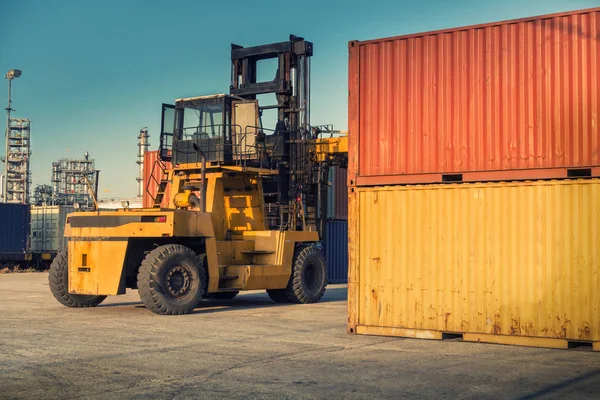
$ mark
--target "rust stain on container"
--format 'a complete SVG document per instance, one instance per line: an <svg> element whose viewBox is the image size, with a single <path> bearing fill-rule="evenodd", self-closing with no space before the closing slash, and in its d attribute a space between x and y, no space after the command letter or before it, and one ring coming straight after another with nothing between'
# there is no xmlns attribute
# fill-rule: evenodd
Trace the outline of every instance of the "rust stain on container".
<svg viewBox="0 0 600 400"><path fill-rule="evenodd" d="M402 182L403 176L438 173L458 173L472 171L504 171L534 169L600 166L600 8L506 22L362 42L349 42L349 184L377 185ZM388 180L379 182L380 176Z"/></svg>
<svg viewBox="0 0 600 400"><path fill-rule="evenodd" d="M149 151L144 154L144 191L142 199L143 207L146 208L150 208L153 206L153 202L158 190L158 186L157 182L160 182L161 178L161 174L160 170L156 164L158 157L158 151ZM170 189L170 185L168 183L162 203L162 207L167 207L169 202ZM171 163L167 162L163 163L169 168L171 168Z"/></svg>
<svg viewBox="0 0 600 400"><path fill-rule="evenodd" d="M600 179L576 180L358 188L350 188L349 241L349 332L383 334L407 330L485 334L469 338L484 341L493 335L592 341L600 341ZM559 347L564 342L552 342Z"/></svg>

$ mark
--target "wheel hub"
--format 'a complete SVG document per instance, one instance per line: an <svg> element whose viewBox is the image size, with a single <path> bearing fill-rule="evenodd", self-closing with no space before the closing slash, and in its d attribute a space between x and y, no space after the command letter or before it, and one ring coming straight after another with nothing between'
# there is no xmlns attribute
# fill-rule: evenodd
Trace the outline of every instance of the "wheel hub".
<svg viewBox="0 0 600 400"><path fill-rule="evenodd" d="M181 266L175 266L168 272L166 282L166 287L170 295L174 297L181 297L185 295L190 291L191 285L191 275L188 269Z"/></svg>
<svg viewBox="0 0 600 400"><path fill-rule="evenodd" d="M319 274L315 265L314 264L310 264L305 267L304 271L304 279L307 289L313 289L318 285L319 281Z"/></svg>

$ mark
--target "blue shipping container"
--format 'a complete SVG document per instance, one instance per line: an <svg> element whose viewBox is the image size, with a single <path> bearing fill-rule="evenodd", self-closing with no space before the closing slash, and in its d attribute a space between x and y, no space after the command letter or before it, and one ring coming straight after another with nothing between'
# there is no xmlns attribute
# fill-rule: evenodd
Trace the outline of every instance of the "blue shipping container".
<svg viewBox="0 0 600 400"><path fill-rule="evenodd" d="M326 239L324 244L324 248L328 271L328 283L347 283L348 277L348 220L329 220L326 229Z"/></svg>
<svg viewBox="0 0 600 400"><path fill-rule="evenodd" d="M27 255L29 246L30 222L30 210L29 205L19 204L12 204L0 203L0 260L7 261L21 261L25 260Z"/></svg>

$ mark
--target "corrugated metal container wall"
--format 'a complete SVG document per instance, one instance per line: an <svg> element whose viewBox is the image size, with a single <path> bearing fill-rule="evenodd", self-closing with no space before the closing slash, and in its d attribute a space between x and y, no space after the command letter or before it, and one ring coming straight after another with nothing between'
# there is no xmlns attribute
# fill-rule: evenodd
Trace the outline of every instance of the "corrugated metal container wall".
<svg viewBox="0 0 600 400"><path fill-rule="evenodd" d="M599 166L600 159L600 8L548 16L362 42L349 42L349 83L350 179L358 185L377 185L430 182L432 178L409 175L459 173L473 171L513 171L534 179L541 177L530 170Z"/></svg>
<svg viewBox="0 0 600 400"><path fill-rule="evenodd" d="M325 253L328 271L327 277L329 283L346 283L348 278L348 220L329 220L326 227Z"/></svg>
<svg viewBox="0 0 600 400"><path fill-rule="evenodd" d="M68 242L64 235L64 230L66 222L67 214L71 213L75 211L74 207L70 206L31 206L31 229L30 248L32 252L41 253L54 253L66 247Z"/></svg>
<svg viewBox="0 0 600 400"><path fill-rule="evenodd" d="M29 244L30 220L30 210L28 205L20 204L12 204L0 203L0 260L15 261L20 261L24 260L28 251Z"/></svg>
<svg viewBox="0 0 600 400"><path fill-rule="evenodd" d="M161 172L159 166L155 163L158 159L158 151L149 151L144 154L144 183L143 204L143 208L151 208L153 205L153 199L156 195L158 188L157 182L160 182L161 178ZM163 198L162 205L164 207L168 206L170 191L170 184L168 184ZM171 162L163 162L167 168L171 168ZM151 178L153 175L154 179Z"/></svg>
<svg viewBox="0 0 600 400"><path fill-rule="evenodd" d="M513 343L515 337L555 338L573 340L600 341L600 179L510 183L415 186L399 186L355 189L351 194L350 235L349 330L357 333L441 338L441 332L467 333L465 340ZM550 347L564 347L567 343L553 341Z"/></svg>
<svg viewBox="0 0 600 400"><path fill-rule="evenodd" d="M342 168L335 166L329 169L329 181L330 185L328 189L328 202L327 207L328 213L327 217L331 219L347 219L348 215L348 197L347 174L347 169Z"/></svg>

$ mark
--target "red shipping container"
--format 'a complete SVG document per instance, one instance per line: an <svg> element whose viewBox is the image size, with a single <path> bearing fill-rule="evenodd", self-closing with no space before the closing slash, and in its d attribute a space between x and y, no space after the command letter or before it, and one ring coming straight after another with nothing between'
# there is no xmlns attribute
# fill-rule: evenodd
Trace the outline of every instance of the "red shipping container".
<svg viewBox="0 0 600 400"><path fill-rule="evenodd" d="M158 158L158 151L149 151L144 154L144 190L142 199L143 207L145 208L149 208L153 207L154 199L156 197L158 189L158 182L160 182L162 178L162 171L160 166L157 162ZM168 184L161 204L162 207L167 207L169 203L170 189L170 184ZM161 162L167 168L171 168L171 163L167 162Z"/></svg>
<svg viewBox="0 0 600 400"><path fill-rule="evenodd" d="M589 168L589 172L581 171L585 176L598 174L600 162L600 8L558 14L361 42L349 42L349 184L372 185L439 181L441 174L471 173L470 179L510 179L566 176L568 168Z"/></svg>

